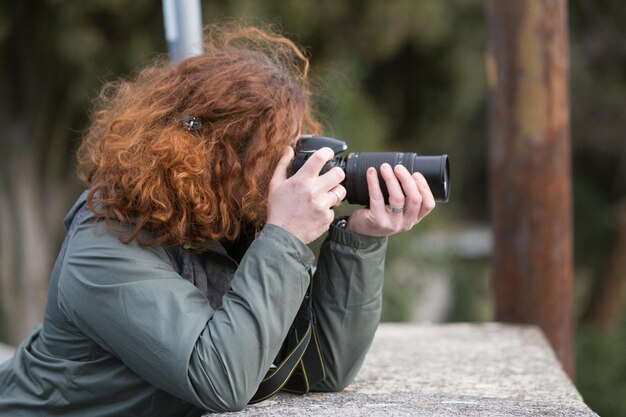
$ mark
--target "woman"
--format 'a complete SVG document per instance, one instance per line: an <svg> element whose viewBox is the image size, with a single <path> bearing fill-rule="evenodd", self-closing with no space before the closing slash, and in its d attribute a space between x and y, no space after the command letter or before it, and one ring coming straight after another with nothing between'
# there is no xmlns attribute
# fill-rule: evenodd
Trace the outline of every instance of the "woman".
<svg viewBox="0 0 626 417"><path fill-rule="evenodd" d="M208 32L204 54L171 66L165 62L153 63L134 79L105 87L79 152L79 175L89 187L66 217L67 236L52 273L44 322L19 347L13 359L0 367L0 415L21 416L63 415L68 416L197 416L203 413L243 409L275 359L312 279L314 309L317 317L318 337L327 377L312 389L323 391L339 391L356 376L380 318L386 236L410 229L434 208L434 200L423 177L400 167L379 167L390 193L390 206L405 209L390 211L384 202L374 167L367 172L371 207L357 210L342 224L333 223L333 207L345 199L344 172L337 167L319 176L320 168L334 156L329 148L318 150L296 174L288 178L286 172L300 131L315 132L319 127L310 114L307 59L290 40L256 28L214 27ZM329 230L313 277L314 257L307 244Z"/></svg>

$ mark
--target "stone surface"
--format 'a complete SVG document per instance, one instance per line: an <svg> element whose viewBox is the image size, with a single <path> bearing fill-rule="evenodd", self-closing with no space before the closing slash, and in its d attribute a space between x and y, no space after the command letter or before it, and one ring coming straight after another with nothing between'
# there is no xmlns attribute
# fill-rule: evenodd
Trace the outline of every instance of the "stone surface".
<svg viewBox="0 0 626 417"><path fill-rule="evenodd" d="M241 412L222 414L229 417L246 416L443 416L597 416L586 405L560 366L542 333L535 327L489 323L481 324L420 325L410 324L382 324L379 328L372 346L361 371L354 383L340 393L316 393L300 396L282 393L260 404L249 406Z"/></svg>

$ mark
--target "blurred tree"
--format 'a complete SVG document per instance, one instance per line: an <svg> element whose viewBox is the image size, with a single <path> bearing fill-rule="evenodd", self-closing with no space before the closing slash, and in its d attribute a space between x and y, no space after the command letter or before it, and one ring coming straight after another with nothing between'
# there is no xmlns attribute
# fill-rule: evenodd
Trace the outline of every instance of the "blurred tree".
<svg viewBox="0 0 626 417"><path fill-rule="evenodd" d="M8 341L16 343L42 319L49 274L63 234L61 219L78 191L73 168L72 151L77 134L85 125L88 103L103 80L128 71L163 47L161 23L160 10L147 0L131 2L113 1L24 1L0 4L0 291L4 330Z"/></svg>
<svg viewBox="0 0 626 417"><path fill-rule="evenodd" d="M591 291L587 308L582 318L584 322L594 324L605 332L612 332L620 322L626 301L626 199L616 207L617 215L617 224L615 240L611 252L606 255L607 264L600 269Z"/></svg>
<svg viewBox="0 0 626 417"><path fill-rule="evenodd" d="M606 0L594 2L576 0L571 2L572 50L572 130L574 141L575 193L577 206L576 231L577 236L576 257L580 269L591 271L592 282L587 304L583 311L583 321L608 331L615 329L626 312L626 228L624 224L626 212L626 118L626 27L623 23L626 19L626 3L618 0Z"/></svg>
<svg viewBox="0 0 626 417"><path fill-rule="evenodd" d="M488 79L490 152L490 201L494 242L492 283L494 291L495 317L498 321L535 324L541 328L550 342L565 371L573 378L573 273L571 156L569 112L569 45L566 1L529 0L518 2L502 2L491 0L486 2L486 12L488 32L486 63Z"/></svg>

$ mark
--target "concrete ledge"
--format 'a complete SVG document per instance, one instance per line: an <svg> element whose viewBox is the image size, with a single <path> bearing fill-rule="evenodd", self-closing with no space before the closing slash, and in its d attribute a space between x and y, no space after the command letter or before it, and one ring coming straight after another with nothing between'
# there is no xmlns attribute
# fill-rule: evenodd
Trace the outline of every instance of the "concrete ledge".
<svg viewBox="0 0 626 417"><path fill-rule="evenodd" d="M420 325L408 324L383 324L379 327L376 337L361 371L355 382L341 393L316 393L300 396L282 393L267 401L248 407L241 412L221 414L229 417L248 416L414 416L597 416L584 403L574 386L562 370L542 333L535 327L488 323L482 324Z"/></svg>
<svg viewBox="0 0 626 417"><path fill-rule="evenodd" d="M354 383L340 393L316 393L300 396L282 393L267 401L248 407L241 412L220 414L228 417L249 416L343 416L487 416L598 416L587 407L571 382L562 370L543 334L535 327L489 323L481 324L420 325L410 324L381 324L362 369ZM10 358L14 348L0 344L0 363Z"/></svg>

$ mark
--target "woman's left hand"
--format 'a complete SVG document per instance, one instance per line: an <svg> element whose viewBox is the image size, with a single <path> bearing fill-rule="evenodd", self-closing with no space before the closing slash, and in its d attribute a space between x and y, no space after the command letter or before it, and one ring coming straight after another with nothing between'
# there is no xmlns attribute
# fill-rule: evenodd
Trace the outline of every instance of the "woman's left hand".
<svg viewBox="0 0 626 417"><path fill-rule="evenodd" d="M435 206L435 201L431 191L423 175L419 173L410 174L408 170L402 165L397 165L392 169L390 165L386 163L380 167L381 174L389 192L389 206L386 206L380 186L376 169L371 166L366 172L370 201L370 207L356 210L349 218L346 230L363 235L374 236L388 236L409 230L430 213Z"/></svg>

